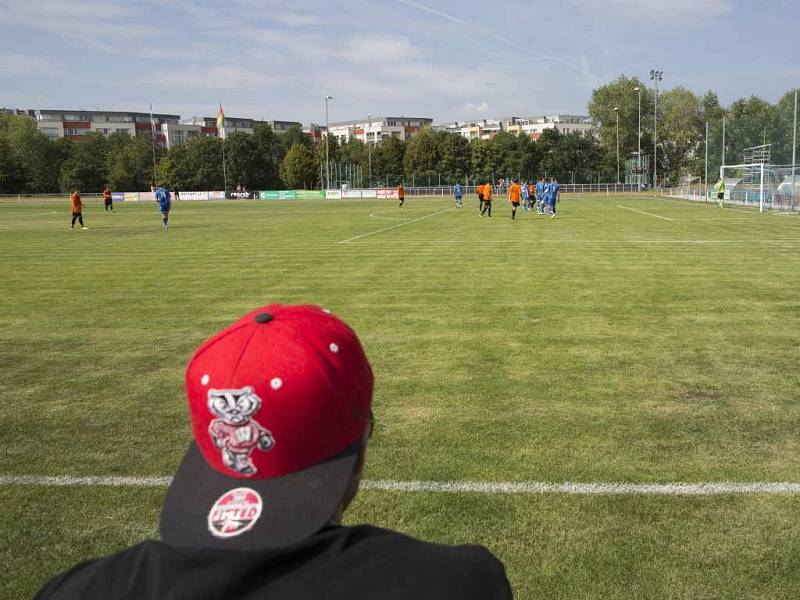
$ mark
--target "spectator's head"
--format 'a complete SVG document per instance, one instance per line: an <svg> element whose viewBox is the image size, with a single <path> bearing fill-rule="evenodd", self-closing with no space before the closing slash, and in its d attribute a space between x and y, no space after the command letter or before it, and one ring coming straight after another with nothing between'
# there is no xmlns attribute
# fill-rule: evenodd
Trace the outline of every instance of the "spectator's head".
<svg viewBox="0 0 800 600"><path fill-rule="evenodd" d="M327 525L336 524L358 490L367 442L372 430L371 407L374 376L357 336L346 324L328 312L315 306L272 305L254 310L204 343L195 353L188 366L185 381L194 438L172 482L160 517L163 540L175 546L238 549L253 549L284 546L309 537Z"/></svg>

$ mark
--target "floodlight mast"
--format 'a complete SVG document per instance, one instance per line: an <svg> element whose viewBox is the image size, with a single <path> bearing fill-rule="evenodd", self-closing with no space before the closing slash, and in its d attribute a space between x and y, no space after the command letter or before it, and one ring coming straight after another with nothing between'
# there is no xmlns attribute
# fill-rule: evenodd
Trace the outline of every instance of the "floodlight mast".
<svg viewBox="0 0 800 600"><path fill-rule="evenodd" d="M641 109L642 91L640 86L636 86L633 90L638 92L638 134L637 157L638 185L639 191L641 191L641 178L642 174L641 153Z"/></svg>
<svg viewBox="0 0 800 600"><path fill-rule="evenodd" d="M798 101L798 90L795 88L794 97L794 105L793 128L792 156L791 179L792 183L791 192L791 206L793 210L797 196L797 191L795 179L796 173L797 125Z"/></svg>
<svg viewBox="0 0 800 600"><path fill-rule="evenodd" d="M325 119L326 129L325 133L326 155L326 189L330 189L330 177L329 154L329 132L328 109L328 101L333 99L333 97L329 95L325 95Z"/></svg>
<svg viewBox="0 0 800 600"><path fill-rule="evenodd" d="M621 183L620 178L620 164L619 141L619 108L614 106L614 110L616 117L616 148L617 170L617 183Z"/></svg>
<svg viewBox="0 0 800 600"><path fill-rule="evenodd" d="M370 189L372 186L372 174L371 151L371 145L369 137L372 134L371 129L371 123L372 113L367 113L368 121L368 130L365 136L365 140L367 144L368 148L368 167L369 183Z"/></svg>
<svg viewBox="0 0 800 600"><path fill-rule="evenodd" d="M650 70L650 77L653 82L654 80L655 94L654 125L654 150L653 173L653 187L657 187L657 138L658 106L658 101L659 83L662 79L663 71L659 70Z"/></svg>

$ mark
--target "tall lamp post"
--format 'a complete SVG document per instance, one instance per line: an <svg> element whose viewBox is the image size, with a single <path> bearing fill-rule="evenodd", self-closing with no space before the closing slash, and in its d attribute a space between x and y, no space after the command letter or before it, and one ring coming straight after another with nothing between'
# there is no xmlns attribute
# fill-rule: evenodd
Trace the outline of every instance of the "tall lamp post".
<svg viewBox="0 0 800 600"><path fill-rule="evenodd" d="M328 102L334 98L329 95L325 95L325 113L326 135L325 139L326 147L326 189L330 189L330 177L329 154L329 132L328 109Z"/></svg>
<svg viewBox="0 0 800 600"><path fill-rule="evenodd" d="M791 206L794 208L797 196L797 190L795 181L796 171L797 129L798 99L798 90L795 88L794 97L794 114L793 119L792 152L792 164L791 177L792 181L791 194Z"/></svg>
<svg viewBox="0 0 800 600"><path fill-rule="evenodd" d="M654 125L654 151L653 174L653 187L657 187L657 132L658 110L658 87L659 83L662 79L663 71L657 70L651 70L650 73L651 80L654 81L655 93Z"/></svg>
<svg viewBox="0 0 800 600"><path fill-rule="evenodd" d="M617 184L621 183L620 178L620 163L619 140L619 108L614 106L614 110L616 118L616 148L617 170Z"/></svg>
<svg viewBox="0 0 800 600"><path fill-rule="evenodd" d="M642 166L641 155L641 109L642 91L640 86L636 86L633 90L638 92L638 134L637 157L638 186L639 190L637 191L641 191Z"/></svg>
<svg viewBox="0 0 800 600"><path fill-rule="evenodd" d="M368 148L368 167L369 183L369 187L372 187L372 178L371 155L371 143L369 137L372 134L371 129L371 120L372 114L368 112L368 129L367 134L365 138Z"/></svg>

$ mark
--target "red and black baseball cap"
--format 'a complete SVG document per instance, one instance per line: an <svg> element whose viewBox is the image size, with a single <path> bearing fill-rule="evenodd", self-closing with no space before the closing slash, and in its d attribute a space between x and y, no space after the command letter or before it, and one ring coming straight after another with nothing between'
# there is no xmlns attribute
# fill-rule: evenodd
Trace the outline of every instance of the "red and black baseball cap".
<svg viewBox="0 0 800 600"><path fill-rule="evenodd" d="M312 535L330 522L345 495L360 454L364 432L368 423L373 390L373 373L355 332L328 311L315 306L270 305L252 311L201 345L188 364L185 383L194 437L168 491L161 514L160 527L163 540L174 546L247 550L286 546Z"/></svg>

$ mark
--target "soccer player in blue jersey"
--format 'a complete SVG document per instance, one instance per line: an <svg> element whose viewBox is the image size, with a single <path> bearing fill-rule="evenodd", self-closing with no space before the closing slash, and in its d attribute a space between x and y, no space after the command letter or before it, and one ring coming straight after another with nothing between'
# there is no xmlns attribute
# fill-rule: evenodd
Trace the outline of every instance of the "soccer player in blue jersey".
<svg viewBox="0 0 800 600"><path fill-rule="evenodd" d="M169 214L171 207L171 194L163 186L159 186L154 193L155 198L159 205L159 209L162 217L162 227L165 232L168 228Z"/></svg>
<svg viewBox="0 0 800 600"><path fill-rule="evenodd" d="M553 208L554 204L554 197L555 191L553 183L553 179L554 178L550 177L545 184L545 200L548 214L552 217L554 216Z"/></svg>
<svg viewBox="0 0 800 600"><path fill-rule="evenodd" d="M536 184L536 192L538 207L538 214L544 214L545 192L545 187L544 178L540 177Z"/></svg>
<svg viewBox="0 0 800 600"><path fill-rule="evenodd" d="M462 208L462 190L461 186L459 182L457 182L454 187L455 205L456 208Z"/></svg>
<svg viewBox="0 0 800 600"><path fill-rule="evenodd" d="M522 205L525 212L529 211L530 207L530 197L528 185L528 181L524 181L521 187L522 199Z"/></svg>
<svg viewBox="0 0 800 600"><path fill-rule="evenodd" d="M556 205L560 198L560 185L557 179L553 178L551 185L552 185L551 208L551 217L555 217L556 213Z"/></svg>

